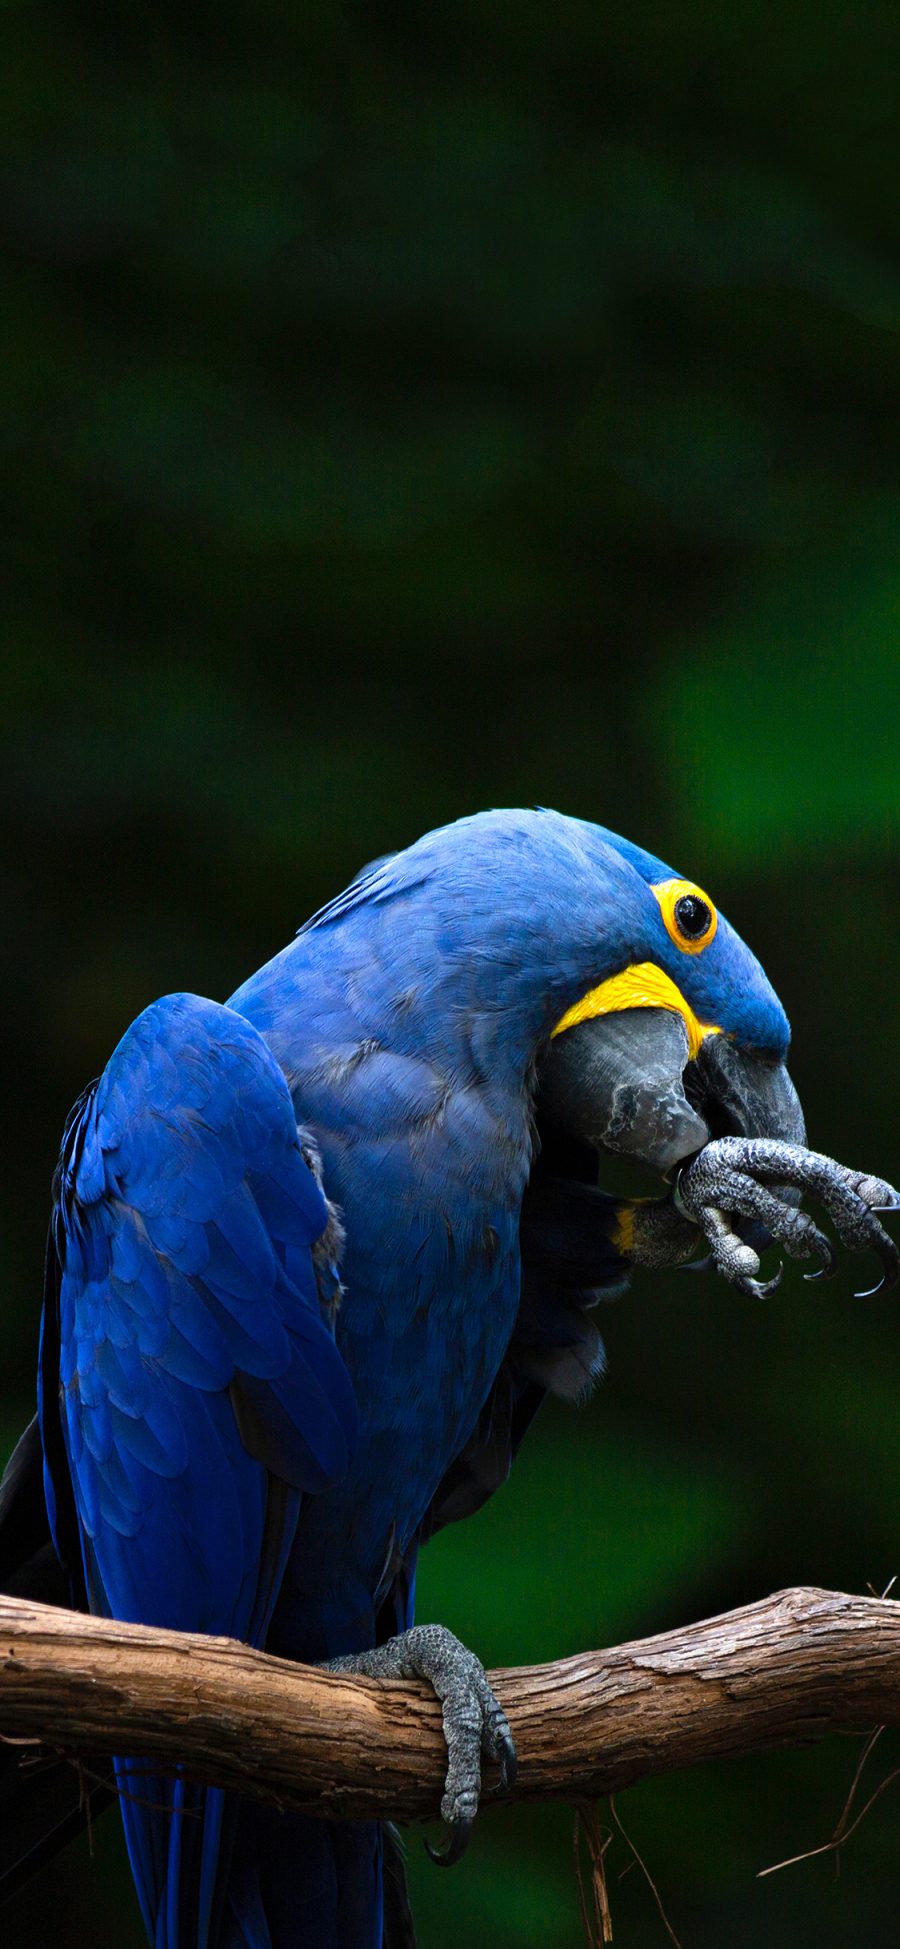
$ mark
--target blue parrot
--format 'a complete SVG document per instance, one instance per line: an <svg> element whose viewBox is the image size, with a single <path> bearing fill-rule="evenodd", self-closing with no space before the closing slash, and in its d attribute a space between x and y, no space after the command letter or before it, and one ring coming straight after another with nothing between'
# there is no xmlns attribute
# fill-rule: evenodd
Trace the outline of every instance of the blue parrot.
<svg viewBox="0 0 900 1949"><path fill-rule="evenodd" d="M482 813L430 834L362 874L225 1004L170 995L141 1014L69 1119L56 1180L42 1329L38 1420L13 1457L0 1497L0 1582L46 1594L46 1521L68 1580L64 1598L104 1615L238 1637L288 1658L431 1679L445 1707L449 1860L460 1852L477 1806L482 1756L515 1766L509 1729L477 1659L438 1626L413 1624L417 1550L439 1527L472 1512L499 1486L546 1392L580 1398L603 1368L594 1301L623 1287L633 1267L684 1263L706 1239L715 1267L744 1291L761 1291L759 1253L774 1236L790 1254L831 1266L831 1246L797 1202L803 1189L822 1197L846 1243L873 1246L894 1278L897 1254L870 1207L892 1202L890 1188L806 1152L802 1112L786 1070L788 1019L757 961L702 889L610 831L545 810ZM324 1823L142 1771L137 1794L127 1754L115 1763L128 1851L148 1937L155 1949L396 1949L414 1939L392 1832L374 1824ZM611 1150L641 1158L669 1180L656 1199L626 1202L602 1191L598 1163ZM43 1814L59 1839L71 1819Z"/></svg>

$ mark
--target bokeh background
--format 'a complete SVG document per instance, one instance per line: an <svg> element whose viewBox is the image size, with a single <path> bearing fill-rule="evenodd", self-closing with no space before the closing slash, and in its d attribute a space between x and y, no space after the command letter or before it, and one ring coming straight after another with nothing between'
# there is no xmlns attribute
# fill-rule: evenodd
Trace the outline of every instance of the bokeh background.
<svg viewBox="0 0 900 1949"><path fill-rule="evenodd" d="M612 824L706 885L758 950L796 1025L793 1067L817 1145L898 1177L897 1127L898 259L894 215L898 15L893 5L583 3L556 10L519 0L287 6L266 0L13 3L3 8L5 285L0 315L6 612L2 715L5 1139L0 1189L2 1448L30 1415L49 1179L65 1110L142 1005L173 987L224 997L368 858L479 805L543 802ZM819 1289L789 1270L778 1298L755 1306L709 1280L647 1278L608 1317L609 1377L586 1412L547 1409L496 1502L426 1551L420 1615L441 1617L493 1662L541 1659L669 1626L801 1580L862 1591L900 1572L897 1296L854 1300L859 1262ZM859 1752L847 1737L809 1751L701 1770L636 1789L619 1806L685 1949L886 1941L896 1918L900 1793L886 1794L848 1848L839 1880L828 1857L758 1882L757 1870L829 1837ZM423 1948L574 1949L581 1939L567 1810L486 1815L464 1866L438 1876L409 1841ZM115 1821L108 1817L3 1916L11 1943L134 1949L140 1937ZM620 1839L607 1856L617 1943L644 1949L667 1940L645 1881ZM872 1786L899 1754L886 1738L869 1772Z"/></svg>

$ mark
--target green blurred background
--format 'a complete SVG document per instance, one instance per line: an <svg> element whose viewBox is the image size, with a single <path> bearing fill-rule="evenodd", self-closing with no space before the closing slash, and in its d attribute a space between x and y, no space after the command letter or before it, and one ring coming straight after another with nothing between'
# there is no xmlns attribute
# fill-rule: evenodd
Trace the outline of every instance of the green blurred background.
<svg viewBox="0 0 900 1949"><path fill-rule="evenodd" d="M897 460L896 11L893 5L607 4L538 9L523 0L289 7L267 0L59 7L12 2L3 8L5 283L0 321L6 567L2 760L7 1135L2 1180L2 1446L30 1415L48 1184L65 1109L145 1002L177 986L224 997L367 858L486 804L546 802L619 828L707 886L758 950L795 1023L794 1070L817 1146L896 1177ZM609 1378L585 1413L548 1408L494 1504L426 1551L420 1615L442 1617L493 1662L547 1658L701 1616L799 1580L863 1591L900 1571L897 1298L853 1299L859 1261L822 1289L789 1271L777 1299L755 1306L709 1280L646 1279L608 1316ZM759 1883L757 1869L828 1838L859 1749L838 1738L825 1747L674 1776L629 1794L620 1807L686 1949L888 1941L896 1913L899 1797L886 1795L850 1846L838 1881L827 1857ZM437 1876L410 1840L422 1949L488 1942L502 1949L575 1949L581 1939L566 1810L486 1815L464 1866ZM2 1918L10 1942L129 1949L140 1940L115 1822L108 1818ZM667 1940L647 1887L620 1840L607 1857L617 1943L635 1949Z"/></svg>

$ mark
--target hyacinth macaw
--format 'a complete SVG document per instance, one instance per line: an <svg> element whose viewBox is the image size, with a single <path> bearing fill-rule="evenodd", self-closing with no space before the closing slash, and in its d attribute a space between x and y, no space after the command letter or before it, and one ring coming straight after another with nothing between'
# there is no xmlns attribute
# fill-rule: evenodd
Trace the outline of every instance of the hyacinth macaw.
<svg viewBox="0 0 900 1949"><path fill-rule="evenodd" d="M443 1701L450 1761L443 1807L455 1859L477 1806L481 1755L515 1766L508 1726L477 1660L438 1626L412 1627L417 1550L435 1529L474 1510L500 1484L546 1390L581 1397L603 1365L593 1301L623 1286L633 1266L683 1263L705 1239L715 1267L745 1291L761 1291L759 1252L770 1238L829 1269L832 1248L797 1202L803 1188L822 1198L843 1241L874 1247L893 1279L897 1255L871 1208L896 1204L891 1188L807 1152L800 1107L784 1066L789 1023L756 959L701 889L609 831L544 810L465 818L377 864L310 920L291 944L222 1005L187 995L167 996L139 1017L69 1119L56 1181L42 1333L38 1424L22 1439L0 1495L0 1576L8 1588L37 1591L47 1519L68 1580L63 1597L105 1615L238 1637L289 1658L431 1679ZM186 1782L141 1778L130 1796L128 1758L116 1763L129 1856L149 1940L159 1949L369 1949L413 1941L390 1833L372 1824L322 1824ZM604 1194L597 1163L610 1149L640 1157L670 1179L656 1199L633 1203Z"/></svg>

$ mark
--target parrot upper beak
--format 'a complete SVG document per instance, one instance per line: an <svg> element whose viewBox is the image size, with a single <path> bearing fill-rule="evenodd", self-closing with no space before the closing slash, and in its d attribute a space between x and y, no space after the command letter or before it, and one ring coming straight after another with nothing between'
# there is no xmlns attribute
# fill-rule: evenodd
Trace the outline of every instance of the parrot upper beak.
<svg viewBox="0 0 900 1949"><path fill-rule="evenodd" d="M706 1122L712 1137L728 1136L769 1137L804 1147L806 1140L805 1121L797 1092L782 1060L740 1046L722 1033L705 1037L694 1063L689 1066L684 1077L686 1093Z"/></svg>
<svg viewBox="0 0 900 1949"><path fill-rule="evenodd" d="M665 1175L715 1137L730 1135L778 1137L795 1144L805 1142L804 1121L797 1094L782 1061L740 1047L722 1033L707 1033L691 1060L687 1028L679 1014L662 1008L634 1008L585 1020L552 1039L540 1068L538 1080L538 1116L568 1139L636 1158Z"/></svg>

